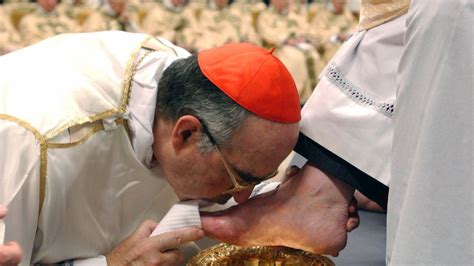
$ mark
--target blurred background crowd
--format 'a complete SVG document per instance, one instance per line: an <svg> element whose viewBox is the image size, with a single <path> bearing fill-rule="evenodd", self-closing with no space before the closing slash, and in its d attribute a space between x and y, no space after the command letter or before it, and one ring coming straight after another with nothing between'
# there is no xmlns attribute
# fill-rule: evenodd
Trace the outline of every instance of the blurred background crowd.
<svg viewBox="0 0 474 266"><path fill-rule="evenodd" d="M221 45L226 43L245 41L270 49L275 48L274 53L287 67L295 79L302 103L307 99L316 85L319 74L340 45L357 26L360 4L359 0L271 0L267 1L253 0L74 0L37 0L33 2L21 0L0 0L0 54L5 54L58 34L76 32L88 32L110 30L117 30L146 33L164 38L192 52Z"/></svg>

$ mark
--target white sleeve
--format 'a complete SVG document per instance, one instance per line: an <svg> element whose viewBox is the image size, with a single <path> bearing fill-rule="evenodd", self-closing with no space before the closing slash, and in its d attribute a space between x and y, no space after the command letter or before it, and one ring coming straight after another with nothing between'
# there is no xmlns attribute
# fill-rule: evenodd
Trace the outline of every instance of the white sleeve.
<svg viewBox="0 0 474 266"><path fill-rule="evenodd" d="M474 82L473 49L474 1L470 0L433 1L413 0L410 8L405 37L406 47L400 62L397 101L399 107L394 117L394 128L392 170L387 221L387 265L474 265L474 233L473 124L473 86Z"/></svg>
<svg viewBox="0 0 474 266"><path fill-rule="evenodd" d="M4 218L5 228L4 242L16 241L22 248L22 258L21 265L27 265L31 264L32 253L36 234L41 234L41 232L37 232L37 225L39 209L40 152L40 147L33 134L13 121L5 119L0 119L0 135L2 136L0 140L0 204L5 205L8 209L8 215Z"/></svg>

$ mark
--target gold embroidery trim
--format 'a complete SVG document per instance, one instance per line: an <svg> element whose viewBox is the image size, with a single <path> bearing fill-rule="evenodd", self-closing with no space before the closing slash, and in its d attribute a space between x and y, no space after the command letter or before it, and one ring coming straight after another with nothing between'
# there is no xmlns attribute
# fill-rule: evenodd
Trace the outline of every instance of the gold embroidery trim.
<svg viewBox="0 0 474 266"><path fill-rule="evenodd" d="M32 126L27 122L15 117L5 114L0 114L0 119L10 121L16 123L22 127L30 131L34 134L35 138L42 143L46 142L45 141L44 137L43 137L39 131L38 131Z"/></svg>
<svg viewBox="0 0 474 266"><path fill-rule="evenodd" d="M160 50L164 48L164 50L170 50L177 56L178 54L176 50L174 48L167 45L162 41L160 39L154 38L153 40L159 41L157 42L162 45L161 46L160 48L162 48L158 50Z"/></svg>
<svg viewBox="0 0 474 266"><path fill-rule="evenodd" d="M44 200L45 194L46 183L47 163L47 145L46 140L41 134L41 133L28 123L18 118L4 114L0 114L0 119L10 121L15 123L29 131L33 133L33 134L40 144L40 178L39 191L40 195L39 200L39 208L38 217L41 212Z"/></svg>
<svg viewBox="0 0 474 266"><path fill-rule="evenodd" d="M104 112L87 117L73 119L58 128L47 133L43 136L41 133L28 123L18 118L4 114L0 114L0 119L6 120L16 123L20 126L32 132L40 144L40 162L39 207L38 218L41 213L45 197L47 168L47 148L65 148L75 146L83 143L93 135L98 132L105 129L102 124L94 126L85 136L78 141L71 143L47 143L47 141L52 139L65 130L70 127L88 122L94 122L121 113L125 113L130 97L132 81L139 65L147 55L156 50L150 50L146 52L134 63L137 55L141 48L145 46L153 37L149 36L138 46L133 50L128 60L126 68L124 81L122 87L122 95L119 107L104 111ZM115 120L117 124L123 125L129 135L129 128L126 120L122 118L119 118Z"/></svg>
<svg viewBox="0 0 474 266"><path fill-rule="evenodd" d="M47 143L47 147L51 149L56 149L67 148L82 144L88 140L90 138L97 132L105 130L105 129L102 123L94 125L93 125L87 133L79 140L74 142L68 143ZM129 135L128 130L129 130L128 125L126 120L122 118L119 118L114 121L118 125L122 125L125 129Z"/></svg>
<svg viewBox="0 0 474 266"><path fill-rule="evenodd" d="M110 109L98 114L93 115L88 117L76 118L67 122L58 128L51 131L45 134L45 138L49 140L52 139L65 130L70 127L88 122L94 122L101 119L121 113L125 113L127 104L128 104L131 91L130 89L134 73L135 73L137 68L138 64L134 64L137 55L141 48L153 37L149 36L138 46L133 50L128 60L125 72L125 76L124 81L122 85L122 95L119 106L116 108ZM148 55L150 53L146 53L136 62L139 63L143 60L144 56Z"/></svg>
<svg viewBox="0 0 474 266"><path fill-rule="evenodd" d="M126 112L126 108L128 104L130 98L131 90L130 91L132 80L135 75L139 65L141 64L145 57L151 53L152 52L154 52L154 50L147 50L136 62L130 69L131 69L131 73L127 73L126 77L125 84L126 89L124 91L124 95L127 95L126 96L122 98L122 102L119 111L120 113L124 113Z"/></svg>
<svg viewBox="0 0 474 266"><path fill-rule="evenodd" d="M54 149L63 148L67 148L82 144L83 143L85 142L96 133L100 131L104 130L104 128L103 124L99 124L92 126L88 132L79 140L74 142L68 143L49 143L47 144L48 148Z"/></svg>
<svg viewBox="0 0 474 266"><path fill-rule="evenodd" d="M358 30L367 30L399 17L404 14L408 12L411 0L399 0L395 1L391 0L362 0L361 4L360 13L360 17L358 27L357 25Z"/></svg>
<svg viewBox="0 0 474 266"><path fill-rule="evenodd" d="M89 122L94 122L98 120L106 118L115 114L118 113L118 109L111 109L101 113L93 115L88 117L76 118L70 121L58 128L45 134L45 138L49 140L53 139L55 137L60 133L73 126L78 125Z"/></svg>
<svg viewBox="0 0 474 266"><path fill-rule="evenodd" d="M47 145L46 143L42 143L40 149L41 147L41 152L40 156L41 160L40 169L40 175L39 194L40 192L39 201L39 208L38 217L40 216L42 209L46 193L46 185L47 165Z"/></svg>
<svg viewBox="0 0 474 266"><path fill-rule="evenodd" d="M93 127L90 132L80 140L73 143L62 144L58 143L47 143L47 140L52 139L65 130L70 127L88 122L93 122L119 113L123 113L126 111L126 107L129 101L131 82L138 66L151 51L146 52L134 65L134 63L136 56L143 45L147 43L152 37L150 36L138 46L135 49L130 56L127 65L123 85L122 96L119 107L104 111L104 112L87 117L73 119L58 128L47 133L43 136L41 133L28 123L18 118L4 114L0 114L0 119L7 120L16 123L20 126L32 132L40 144L40 161L39 208L38 216L40 216L45 197L47 168L47 148L60 148L71 147L83 143L95 133L101 130L100 128ZM126 126L126 121L118 118L117 123ZM99 125L103 128L103 125Z"/></svg>
<svg viewBox="0 0 474 266"><path fill-rule="evenodd" d="M148 43L151 38L153 38L152 36L148 36L138 47L136 47L129 58L126 69L124 82L123 83L123 90L122 97L118 111L122 113L126 112L126 107L128 104L130 96L131 90L131 85L133 77L133 76L136 72L136 68L138 67L138 64L142 62L144 57L150 53L145 53L137 62L136 64L133 64L140 49L147 43Z"/></svg>
<svg viewBox="0 0 474 266"><path fill-rule="evenodd" d="M40 144L40 168L39 201L39 205L38 218L41 213L46 193L46 185L47 163L47 152L48 148L54 149L59 148L66 148L81 144L85 142L96 133L100 131L104 130L104 126L100 124L93 126L89 132L83 137L78 141L71 143L48 143L44 136L41 135L41 133L28 123L18 118L8 115L4 114L0 114L0 120L4 120L13 122L24 128L29 131L33 134ZM128 133L128 124L126 120L122 118L115 119L116 125L122 125Z"/></svg>

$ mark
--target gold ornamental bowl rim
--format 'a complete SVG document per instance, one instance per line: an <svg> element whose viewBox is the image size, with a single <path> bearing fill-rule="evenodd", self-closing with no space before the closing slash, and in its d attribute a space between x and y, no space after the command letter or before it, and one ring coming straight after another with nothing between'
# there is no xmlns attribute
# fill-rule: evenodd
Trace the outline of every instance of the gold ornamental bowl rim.
<svg viewBox="0 0 474 266"><path fill-rule="evenodd" d="M325 256L315 254L300 250L279 246L264 246L240 247L224 243L220 243L209 248L203 250L194 256L187 262L186 266L207 265L211 266L214 265L307 265L330 266L334 266L335 265L331 259Z"/></svg>

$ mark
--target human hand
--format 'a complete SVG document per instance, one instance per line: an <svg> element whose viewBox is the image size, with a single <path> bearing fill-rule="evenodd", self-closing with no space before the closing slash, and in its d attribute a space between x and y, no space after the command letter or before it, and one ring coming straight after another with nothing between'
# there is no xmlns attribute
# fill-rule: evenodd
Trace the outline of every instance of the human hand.
<svg viewBox="0 0 474 266"><path fill-rule="evenodd" d="M350 204L353 197L354 189L341 181L328 176L317 168L307 164L301 171L295 171L282 183L278 189L255 197L244 203L218 213L204 213L202 217L203 229L209 235L222 241L243 246L263 245L268 246L282 245L320 254L338 255L339 251L345 247L347 239L347 232L358 226L358 218L353 214L358 212L355 203ZM353 219L349 220L350 212Z"/></svg>
<svg viewBox="0 0 474 266"><path fill-rule="evenodd" d="M12 265L16 265L20 263L21 259L21 254L22 252L20 246L15 242L9 242L4 245L0 245L0 265L3 266ZM0 205L0 219L3 219L7 214L7 209L2 205Z"/></svg>
<svg viewBox="0 0 474 266"><path fill-rule="evenodd" d="M176 247L184 243L201 239L204 235L203 229L195 228L186 228L166 233L153 237L149 237L157 225L157 223L151 220L147 220L128 238L119 243L117 247L106 255L107 263L109 265L177 265L183 260L184 256Z"/></svg>

